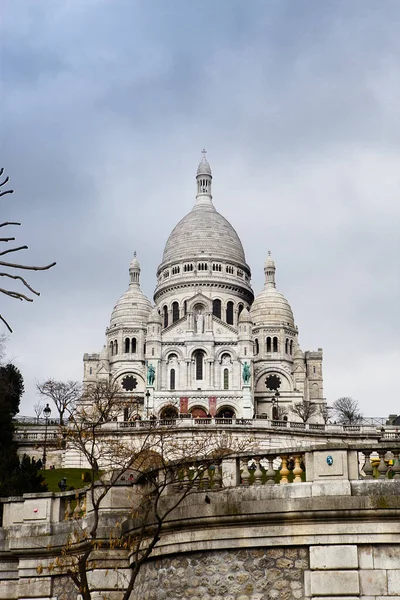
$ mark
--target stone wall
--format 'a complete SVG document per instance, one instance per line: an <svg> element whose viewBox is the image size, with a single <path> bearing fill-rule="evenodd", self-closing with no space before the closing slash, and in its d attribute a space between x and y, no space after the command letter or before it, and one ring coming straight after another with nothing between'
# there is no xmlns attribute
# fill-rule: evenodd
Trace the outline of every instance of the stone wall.
<svg viewBox="0 0 400 600"><path fill-rule="evenodd" d="M291 547L289 548L265 548L207 552L196 552L153 560L143 567L139 577L139 581L132 600L169 600L173 599L188 600L265 600L269 599L296 600L305 598L304 581L304 573L308 566L308 549L301 547Z"/></svg>

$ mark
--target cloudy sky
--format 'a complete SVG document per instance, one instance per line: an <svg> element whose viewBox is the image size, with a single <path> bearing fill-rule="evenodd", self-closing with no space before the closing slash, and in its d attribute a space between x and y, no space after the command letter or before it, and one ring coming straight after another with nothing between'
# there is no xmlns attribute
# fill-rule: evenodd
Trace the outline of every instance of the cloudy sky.
<svg viewBox="0 0 400 600"><path fill-rule="evenodd" d="M42 292L32 305L1 296L1 312L14 328L6 352L24 374L26 390L20 413L33 414L36 380L82 378L82 353L101 350L112 307L128 285L128 266L135 249L142 265L142 290L152 298L156 272L167 237L178 220L192 208L195 192L195 171L204 145L214 174L213 191L216 208L233 224L242 240L253 275L253 288L257 294L263 287L263 264L269 248L277 264L277 285L292 305L303 349L324 348L325 395L329 403L344 394L355 397L368 417L400 412L398 397L400 353L399 303L400 147L400 5L399 1L244 0L3 0L0 30L1 158L16 192L1 199L2 220L21 220L16 242L30 245L23 258L32 264L58 263L52 271L29 274L29 282Z"/></svg>

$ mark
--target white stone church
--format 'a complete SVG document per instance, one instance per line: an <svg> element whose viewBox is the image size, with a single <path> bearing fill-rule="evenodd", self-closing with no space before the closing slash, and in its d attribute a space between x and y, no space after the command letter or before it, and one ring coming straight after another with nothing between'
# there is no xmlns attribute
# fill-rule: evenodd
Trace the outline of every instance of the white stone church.
<svg viewBox="0 0 400 600"><path fill-rule="evenodd" d="M154 306L140 289L140 264L135 255L129 267L129 287L114 306L106 333L106 344L100 353L84 355L84 385L104 379L120 387L124 408L121 412L121 420L140 418L214 417L244 419L259 418L299 420L290 409L304 399L323 404L322 350L303 352L299 346L298 333L291 307L282 293L277 290L275 264L269 252L265 264L265 287L255 298L251 285L251 273L240 238L233 227L215 208L212 197L212 175L210 166L204 155L199 165L196 177L197 192L193 209L180 220L167 239L161 263L157 270L157 283L154 294ZM310 420L317 421L321 418L316 415Z"/></svg>

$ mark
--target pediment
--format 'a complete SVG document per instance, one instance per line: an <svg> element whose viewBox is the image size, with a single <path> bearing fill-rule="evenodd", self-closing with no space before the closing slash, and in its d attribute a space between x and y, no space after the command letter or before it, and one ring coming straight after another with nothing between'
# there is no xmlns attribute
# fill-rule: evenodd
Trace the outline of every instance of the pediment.
<svg viewBox="0 0 400 600"><path fill-rule="evenodd" d="M206 308L206 312L212 310L212 300L208 297L204 295L200 290L196 294L187 301L187 311L191 311L195 310L197 304L198 305L202 305Z"/></svg>

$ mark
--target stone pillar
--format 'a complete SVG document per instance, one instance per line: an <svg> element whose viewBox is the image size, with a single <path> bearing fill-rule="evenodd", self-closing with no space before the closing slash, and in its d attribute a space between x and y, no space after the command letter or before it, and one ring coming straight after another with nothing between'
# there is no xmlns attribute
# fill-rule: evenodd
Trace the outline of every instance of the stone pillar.
<svg viewBox="0 0 400 600"><path fill-rule="evenodd" d="M243 394L242 409L242 418L250 419L253 418L254 410L254 406L251 392L251 388L250 384L243 384L242 390Z"/></svg>

